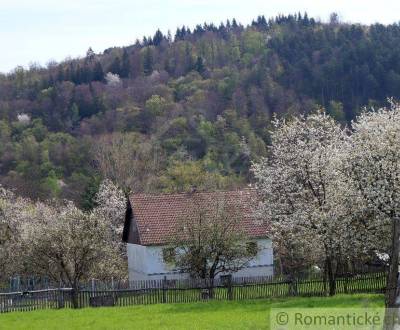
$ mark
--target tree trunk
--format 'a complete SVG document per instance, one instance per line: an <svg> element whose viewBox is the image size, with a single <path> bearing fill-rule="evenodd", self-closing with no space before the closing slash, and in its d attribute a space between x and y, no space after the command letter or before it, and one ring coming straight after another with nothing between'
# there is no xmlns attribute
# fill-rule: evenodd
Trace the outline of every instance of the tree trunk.
<svg viewBox="0 0 400 330"><path fill-rule="evenodd" d="M71 295L71 299L72 307L75 309L80 307L79 304L79 298L78 300L79 293L79 289L78 285L74 285L72 286Z"/></svg>
<svg viewBox="0 0 400 330"><path fill-rule="evenodd" d="M208 282L209 282L208 288L209 292L209 298L212 299L214 298L214 276L212 277L210 277Z"/></svg>
<svg viewBox="0 0 400 330"><path fill-rule="evenodd" d="M387 277L387 282L385 299L385 303L386 307L391 308L395 307L396 305L398 274L399 263L399 259L400 241L399 243L400 235L400 227L399 218L395 217L392 221L392 242L390 259L389 270Z"/></svg>
<svg viewBox="0 0 400 330"><path fill-rule="evenodd" d="M393 320L397 319L398 315L398 309L393 309L397 306L396 301L398 290L398 277L399 259L400 241L399 243L400 235L400 225L398 217L394 217L392 221L392 240L390 260L389 267L389 271L387 277L387 281L385 297L385 322L384 329L387 330L394 329Z"/></svg>
<svg viewBox="0 0 400 330"><path fill-rule="evenodd" d="M298 295L298 291L297 282L296 275L295 277L292 273L289 278L289 295L292 296L296 296Z"/></svg>
<svg viewBox="0 0 400 330"><path fill-rule="evenodd" d="M331 258L332 257L327 257L326 260L326 269L329 287L329 294L330 296L334 296L336 292L336 281L335 274L333 268L333 262Z"/></svg>

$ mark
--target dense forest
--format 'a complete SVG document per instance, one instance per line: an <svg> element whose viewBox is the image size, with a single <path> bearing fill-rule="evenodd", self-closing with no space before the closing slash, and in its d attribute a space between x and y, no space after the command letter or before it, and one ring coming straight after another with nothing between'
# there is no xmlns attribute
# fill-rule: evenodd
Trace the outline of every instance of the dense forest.
<svg viewBox="0 0 400 330"><path fill-rule="evenodd" d="M76 200L84 208L92 207L92 199L103 176L97 152L112 153L104 145L126 146L131 156L130 189L134 191L183 191L195 186L199 189L228 188L246 185L252 180L248 169L252 161L266 155L272 115L285 116L314 111L321 107L345 125L365 106L385 105L387 97L400 98L400 25L365 25L341 23L334 14L326 24L301 13L267 20L263 15L245 27L233 19L217 26L210 24L197 25L194 29L183 27L177 29L174 36L160 31L128 47L107 49L101 54L95 54L90 48L84 58L66 60L60 63L49 63L46 68L33 65L28 69L20 67L7 74L0 75L0 184L15 189L18 193L35 199L66 198Z"/></svg>

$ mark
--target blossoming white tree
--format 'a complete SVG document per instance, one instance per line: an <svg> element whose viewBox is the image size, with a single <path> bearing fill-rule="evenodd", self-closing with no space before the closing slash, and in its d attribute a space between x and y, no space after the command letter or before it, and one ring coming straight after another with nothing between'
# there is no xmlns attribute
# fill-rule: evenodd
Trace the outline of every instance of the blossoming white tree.
<svg viewBox="0 0 400 330"><path fill-rule="evenodd" d="M99 190L95 198L96 208L96 212L100 212L104 218L108 219L114 235L115 235L115 240L121 240L122 231L123 231L124 220L126 205L126 198L124 192L115 185L112 181L108 180L104 180L99 186Z"/></svg>
<svg viewBox="0 0 400 330"><path fill-rule="evenodd" d="M346 132L330 117L322 112L304 117L294 118L290 121L282 120L275 120L275 129L272 133L271 138L272 145L269 149L269 157L263 159L260 163L254 164L252 169L257 180L257 186L263 200L259 207L258 212L262 218L270 223L274 242L291 242L295 245L301 245L309 255L317 259L320 258L329 281L329 292L332 296L335 292L335 268L338 262L343 260L343 256L348 256L357 252L354 248L354 241L363 236L352 225L354 206L358 204L348 197L355 195L350 193L342 170L344 158L343 151L347 142Z"/></svg>
<svg viewBox="0 0 400 330"><path fill-rule="evenodd" d="M365 201L366 209L372 214L379 227L384 228L391 224L391 248L389 254L389 269L386 294L386 306L395 307L398 269L399 265L400 235L400 105L392 102L390 109L383 108L376 111L362 113L353 124L354 131L351 138L351 147L349 151L349 157L348 170L356 188Z"/></svg>
<svg viewBox="0 0 400 330"><path fill-rule="evenodd" d="M42 275L50 278L58 283L69 286L77 290L80 282L93 277L100 279L108 279L112 277L124 278L127 274L125 255L122 245L122 227L124 222L125 200L122 192L109 182L103 182L96 198L97 206L91 212L84 212L70 202L63 202L35 203L17 197L10 192L0 187L0 257L1 275ZM73 301L76 307L76 294Z"/></svg>
<svg viewBox="0 0 400 330"><path fill-rule="evenodd" d="M115 87L121 85L122 82L118 74L114 74L110 72L109 72L105 75L105 79L107 83L108 86Z"/></svg>
<svg viewBox="0 0 400 330"><path fill-rule="evenodd" d="M122 240L127 204L127 198L123 191L116 186L112 181L106 179L100 184L98 193L96 194L95 201L96 205L95 212L100 215L107 222L110 227L112 236L111 239L114 243L118 245L120 251L123 258L127 258L126 249L126 245Z"/></svg>
<svg viewBox="0 0 400 330"><path fill-rule="evenodd" d="M192 277L204 280L211 290L211 296L214 284L214 280L218 274L224 273L231 274L236 272L245 267L249 262L255 258L259 250L256 244L250 244L248 237L243 229L243 211L239 205L233 205L225 200L224 196L215 196L211 199L206 197L203 201L194 201L190 208L190 212L182 217L179 226L183 229L173 234L169 243L169 247L164 256L164 261L171 264L177 269L182 272L191 274Z"/></svg>
<svg viewBox="0 0 400 330"><path fill-rule="evenodd" d="M0 281L5 279L13 273L20 269L19 264L15 261L19 260L18 255L21 251L18 247L20 240L24 223L27 218L27 211L28 201L22 198L18 197L10 191L5 189L0 186L0 270L1 268L0 277Z"/></svg>
<svg viewBox="0 0 400 330"><path fill-rule="evenodd" d="M23 242L24 262L27 271L31 274L47 276L72 288L77 292L80 283L93 277L100 279L106 279L115 276L121 276L124 272L125 268L116 243L112 239L112 233L108 222L101 212L93 211L87 214L74 206L70 201L66 203L49 205L37 203L31 214L31 221L26 225ZM73 295L73 305L77 306L76 295Z"/></svg>

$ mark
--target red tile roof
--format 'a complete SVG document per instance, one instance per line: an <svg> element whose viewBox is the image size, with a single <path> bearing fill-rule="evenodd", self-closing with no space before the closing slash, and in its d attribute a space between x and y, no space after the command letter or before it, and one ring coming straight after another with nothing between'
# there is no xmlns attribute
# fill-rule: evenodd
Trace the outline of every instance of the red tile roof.
<svg viewBox="0 0 400 330"><path fill-rule="evenodd" d="M142 245L158 245L167 243L170 238L177 234L179 223L184 219L189 219L196 214L196 208L202 209L205 213L222 201L225 209L235 209L243 215L243 220L238 223L250 238L264 237L268 236L268 227L263 223L254 219L253 215L253 206L255 206L258 200L256 190L246 189L247 190L235 191L199 192L187 193L165 194L133 194L130 199L133 211L133 217L138 229L139 243Z"/></svg>

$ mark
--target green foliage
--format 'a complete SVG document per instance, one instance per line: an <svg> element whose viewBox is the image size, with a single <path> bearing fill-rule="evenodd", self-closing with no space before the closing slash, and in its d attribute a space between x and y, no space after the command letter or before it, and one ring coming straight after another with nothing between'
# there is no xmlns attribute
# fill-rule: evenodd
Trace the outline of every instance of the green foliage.
<svg viewBox="0 0 400 330"><path fill-rule="evenodd" d="M172 192L189 191L195 187L199 190L209 190L226 189L233 186L240 185L241 181L242 181L240 177L232 176L224 176L217 171L207 170L205 164L200 161L173 161L167 168L164 174L159 179L159 189L165 192Z"/></svg>
<svg viewBox="0 0 400 330"><path fill-rule="evenodd" d="M384 105L388 97L400 98L400 63L397 58L400 51L400 28L398 24L363 26L336 21L332 24L319 23L306 15L295 14L268 20L261 16L245 27L235 20L217 27L212 24L199 25L192 31L184 27L177 29L175 40L159 31L130 47L106 49L102 55L89 52L86 58L69 60L46 68L32 66L29 70L19 67L9 74L0 76L0 183L33 198L71 197L79 201L97 175L94 155L89 152L89 144L107 134L132 132L140 134L150 146L151 154L143 164L153 163L145 181L138 190L185 190L196 184L207 189L211 186L197 181L190 171L203 176L207 182L215 180L214 187L230 188L251 181L248 169L251 161L267 154L270 120L274 114L281 117L310 112L322 107L343 125L353 119L363 106L372 105L376 107ZM107 83L103 75L111 71L123 79ZM29 116L29 120L17 119L22 114Z"/></svg>
<svg viewBox="0 0 400 330"><path fill-rule="evenodd" d="M329 104L327 111L327 113L333 117L335 119L340 122L344 122L345 120L345 114L343 110L343 104L340 102L334 101L330 101Z"/></svg>
<svg viewBox="0 0 400 330"><path fill-rule="evenodd" d="M167 105L167 104L166 100L162 97L158 95L153 95L146 101L145 106L146 110L154 117L162 115Z"/></svg>
<svg viewBox="0 0 400 330"><path fill-rule="evenodd" d="M77 183L87 181L84 187L85 187L83 192L80 196L80 201L79 206L84 210L89 211L96 207L97 205L95 201L96 194L98 193L101 182L101 178L98 176L88 177L80 173L75 173L71 176L71 180Z"/></svg>

